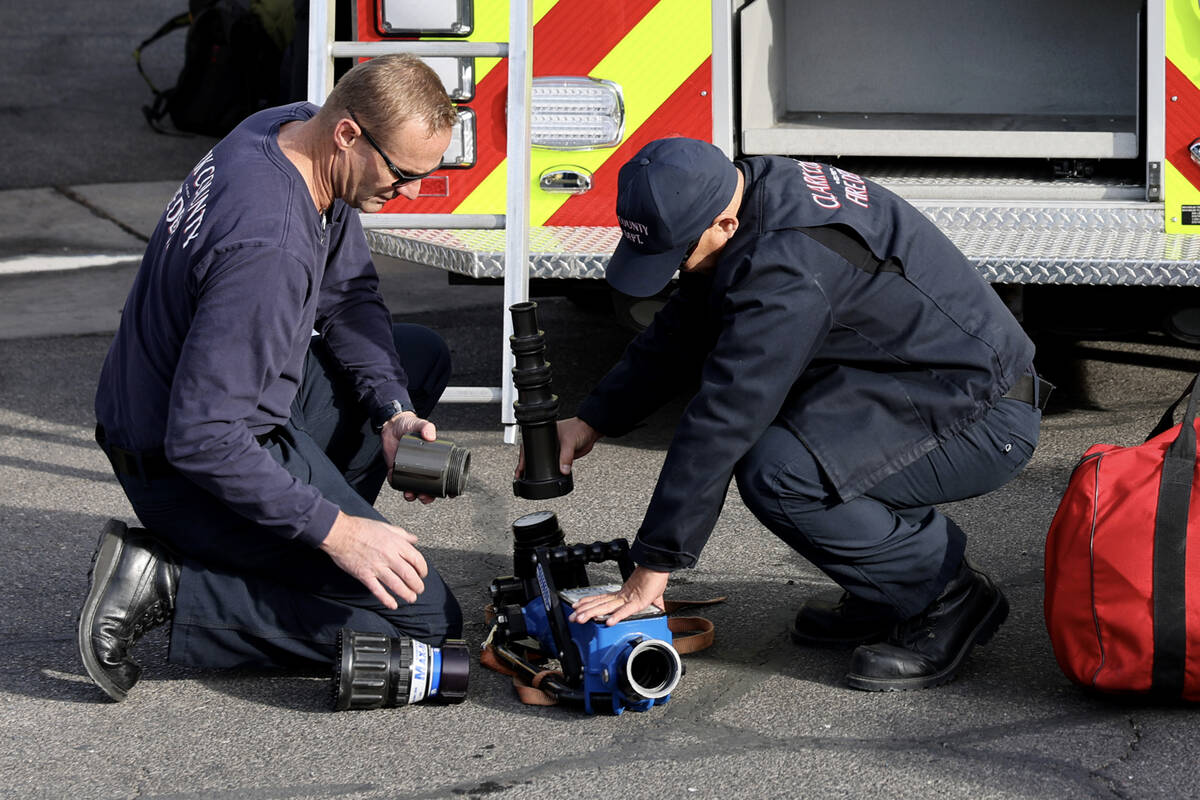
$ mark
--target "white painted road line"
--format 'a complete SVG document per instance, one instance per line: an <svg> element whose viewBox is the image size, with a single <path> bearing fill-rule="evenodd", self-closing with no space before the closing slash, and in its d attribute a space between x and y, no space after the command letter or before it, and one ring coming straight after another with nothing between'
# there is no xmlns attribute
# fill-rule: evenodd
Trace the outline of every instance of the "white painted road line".
<svg viewBox="0 0 1200 800"><path fill-rule="evenodd" d="M6 275L82 269L93 267L107 266L120 263L141 261L138 255L31 255L7 259L0 259L0 275Z"/></svg>

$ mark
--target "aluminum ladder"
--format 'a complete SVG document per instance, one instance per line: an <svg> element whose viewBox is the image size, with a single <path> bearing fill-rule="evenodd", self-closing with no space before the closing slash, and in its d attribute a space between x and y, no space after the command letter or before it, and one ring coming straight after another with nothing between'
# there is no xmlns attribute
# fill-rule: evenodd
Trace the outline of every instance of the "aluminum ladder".
<svg viewBox="0 0 1200 800"><path fill-rule="evenodd" d="M508 307L529 299L529 250L532 63L532 0L510 0L509 42L336 41L334 26L334 0L310 0L309 12L307 100L320 106L333 88L333 59L377 56L404 52L419 57L496 57L508 59L508 106L506 136L507 199L505 215L411 214L363 214L360 219L365 229L396 228L421 229L506 229L505 249L502 360L500 387L448 386L440 402L463 403L500 403L505 443L516 443L517 429L514 413L513 357L508 344L513 329Z"/></svg>

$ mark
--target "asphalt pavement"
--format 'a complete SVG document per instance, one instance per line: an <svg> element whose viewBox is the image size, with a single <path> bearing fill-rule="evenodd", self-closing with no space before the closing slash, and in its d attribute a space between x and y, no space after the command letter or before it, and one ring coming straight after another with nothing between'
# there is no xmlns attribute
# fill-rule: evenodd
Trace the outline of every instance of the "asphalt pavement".
<svg viewBox="0 0 1200 800"><path fill-rule="evenodd" d="M1010 619L946 687L920 692L872 695L843 686L848 651L797 647L787 638L787 624L804 597L834 589L824 577L757 524L733 491L698 567L675 576L670 595L729 599L702 612L716 623L716 645L686 658L687 672L668 703L643 713L608 716L521 705L506 678L477 667L489 582L511 571L510 523L521 515L546 508L557 513L570 542L634 536L680 408L666 408L629 437L603 442L577 466L574 493L545 503L516 500L509 489L516 449L503 443L497 405L445 405L433 415L443 434L473 451L467 493L423 508L386 489L377 506L393 521L411 529L462 601L473 658L469 697L459 706L332 713L327 674L195 671L168 664L163 630L154 632L137 649L146 673L124 704L111 703L87 678L76 651L74 627L96 538L106 519L134 517L92 436L95 381L146 237L175 186L212 140L162 136L147 129L138 110L147 93L128 59L134 45L177 9L142 0L107 9L68 0L52 16L10 3L0 10L0 34L8 67L0 81L0 125L9 144L0 173L0 549L0 796L15 798L297 799L486 797L491 798L1179 798L1196 796L1200 779L1200 728L1193 708L1087 694L1067 682L1056 666L1041 616L1043 539L1068 476L1079 455L1094 442L1139 443L1200 363L1196 351L1148 335L1117 342L1041 337L1042 366L1060 386L1033 462L1002 490L946 509L969 534L969 556L998 580L1012 603ZM493 385L499 380L502 302L497 287L448 286L441 272L381 259L384 294L397 318L429 324L450 342L458 385ZM630 338L611 317L550 298L539 307L564 413L569 413ZM154 67L171 75L170 47Z"/></svg>
<svg viewBox="0 0 1200 800"><path fill-rule="evenodd" d="M1012 615L991 643L975 652L955 682L935 690L892 694L859 693L842 685L848 652L794 646L785 631L802 598L833 589L826 579L762 528L732 493L700 565L671 582L676 597L728 595L727 602L702 612L716 623L716 645L686 659L687 673L668 703L644 713L589 717L569 708L524 707L505 678L477 667L488 583L511 569L510 523L527 512L556 511L570 541L605 540L635 534L679 409L669 407L627 438L603 442L577 466L575 491L565 498L533 503L510 495L515 449L503 443L497 405L445 405L434 414L443 434L473 451L468 492L423 508L387 491L378 505L390 519L413 530L463 602L473 660L469 698L460 706L330 713L325 674L191 671L167 664L164 633L155 632L138 648L146 673L125 704L110 703L85 677L72 633L92 550L104 519L134 519L91 435L94 384L145 236L175 186L163 181L0 191L0 402L0 639L1 796L18 798L366 798L484 796L501 798L628 797L1166 798L1194 796L1199 774L1195 709L1088 695L1068 683L1056 666L1041 617L1043 541L1058 498L1076 458L1093 442L1137 443L1197 367L1197 351L1150 338L1131 342L1050 341L1042 351L1062 389L1043 427L1042 443L1029 467L1003 490L946 509L969 534L971 559L996 577L1012 602ZM498 288L450 286L438 271L381 260L385 294L398 318L430 324L446 337L454 355L456 385L493 385L500 372L502 308ZM558 392L567 413L622 350L630 334L609 317L551 298L539 306ZM66 270L68 256L99 265Z"/></svg>

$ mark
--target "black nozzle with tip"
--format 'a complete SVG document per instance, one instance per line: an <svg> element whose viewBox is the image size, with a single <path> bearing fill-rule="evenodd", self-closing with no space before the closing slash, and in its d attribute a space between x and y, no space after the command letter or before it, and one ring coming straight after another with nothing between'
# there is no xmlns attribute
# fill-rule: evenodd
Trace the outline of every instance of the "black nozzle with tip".
<svg viewBox="0 0 1200 800"><path fill-rule="evenodd" d="M547 499L566 495L573 490L573 476L562 474L559 468L559 441L557 427L559 400L552 390L552 375L549 363L545 359L545 335L539 328L536 314L537 302L528 301L510 306L514 332L509 340L515 363L512 372L517 398L514 404L514 416L521 429L524 458L524 473L513 483L514 495L527 499Z"/></svg>

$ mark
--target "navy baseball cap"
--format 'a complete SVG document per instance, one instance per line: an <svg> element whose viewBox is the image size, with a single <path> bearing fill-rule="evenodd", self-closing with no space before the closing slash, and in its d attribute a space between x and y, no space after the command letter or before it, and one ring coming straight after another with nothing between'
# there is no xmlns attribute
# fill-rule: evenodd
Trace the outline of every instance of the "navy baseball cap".
<svg viewBox="0 0 1200 800"><path fill-rule="evenodd" d="M665 287L682 263L687 252L733 198L737 185L738 168L713 144L689 138L674 137L652 141L644 147L619 170L616 210L622 236L606 268L606 278L612 287L625 294L638 297L652 296Z"/></svg>

